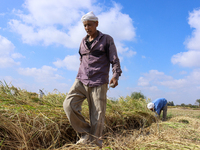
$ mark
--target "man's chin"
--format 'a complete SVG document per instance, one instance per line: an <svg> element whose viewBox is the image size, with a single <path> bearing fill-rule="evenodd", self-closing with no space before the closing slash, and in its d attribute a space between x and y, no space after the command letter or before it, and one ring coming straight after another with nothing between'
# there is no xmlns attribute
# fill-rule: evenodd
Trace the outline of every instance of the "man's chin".
<svg viewBox="0 0 200 150"><path fill-rule="evenodd" d="M91 32L87 32L88 36L91 36L92 35Z"/></svg>

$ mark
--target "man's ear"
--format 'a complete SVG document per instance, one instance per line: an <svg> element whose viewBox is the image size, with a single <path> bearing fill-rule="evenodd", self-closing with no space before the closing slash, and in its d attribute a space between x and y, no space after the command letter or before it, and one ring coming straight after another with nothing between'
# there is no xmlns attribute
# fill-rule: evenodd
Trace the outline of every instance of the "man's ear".
<svg viewBox="0 0 200 150"><path fill-rule="evenodd" d="M95 22L97 28L98 25L98 21Z"/></svg>

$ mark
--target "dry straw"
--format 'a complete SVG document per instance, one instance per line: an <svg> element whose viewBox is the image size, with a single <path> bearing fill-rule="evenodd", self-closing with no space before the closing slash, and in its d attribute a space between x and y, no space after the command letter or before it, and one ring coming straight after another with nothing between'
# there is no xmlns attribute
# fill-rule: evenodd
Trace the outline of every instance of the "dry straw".
<svg viewBox="0 0 200 150"><path fill-rule="evenodd" d="M47 94L41 99L39 99L37 93L33 93L8 85L4 82L1 82L0 93L0 150L15 150L56 149L60 150L69 149L100 149L93 145L76 145L75 143L77 139L77 134L70 125L64 113L62 106L66 94L60 93L56 91ZM154 113L150 111L146 108L147 101L144 99L136 99L128 96L126 97L122 97L117 100L109 100L108 98L106 115L103 141L104 139L103 149L112 150L152 149L200 149L200 122L198 116L185 116L182 114L173 113L177 109L169 109L170 118L165 123L154 117ZM87 101L84 101L82 109L82 114L89 120ZM188 113L196 111L199 113L199 110L187 110ZM10 90L15 90L14 94ZM186 110L178 110L183 112Z"/></svg>

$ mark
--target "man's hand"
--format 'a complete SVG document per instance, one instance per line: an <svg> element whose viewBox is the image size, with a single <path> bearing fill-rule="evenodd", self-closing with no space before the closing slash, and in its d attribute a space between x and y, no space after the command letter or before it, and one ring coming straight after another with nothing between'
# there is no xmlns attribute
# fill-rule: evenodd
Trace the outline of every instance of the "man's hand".
<svg viewBox="0 0 200 150"><path fill-rule="evenodd" d="M112 84L113 82L114 86L113 88L115 88L118 84L118 80L117 79L113 77L110 81L109 85L110 84Z"/></svg>

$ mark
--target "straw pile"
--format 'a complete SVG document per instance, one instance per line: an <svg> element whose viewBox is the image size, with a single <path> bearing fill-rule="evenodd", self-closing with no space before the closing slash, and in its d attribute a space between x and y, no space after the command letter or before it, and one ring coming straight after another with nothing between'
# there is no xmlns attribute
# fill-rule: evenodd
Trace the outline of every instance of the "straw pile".
<svg viewBox="0 0 200 150"><path fill-rule="evenodd" d="M77 133L73 130L68 121L62 107L62 104L67 94L56 92L49 93L41 99L39 99L37 94L29 92L13 87L1 82L0 93L0 150L23 150L46 149L56 149L60 150L67 149L100 149L91 145L76 145L75 143L77 139ZM128 96L126 98L122 97L116 101L108 100L104 132L104 142L103 149L128 149L200 149L200 122L198 118L179 116L172 117L174 116L170 113L171 119L166 122L162 122L154 117L154 114L146 108L147 101L143 99L134 99ZM82 109L82 113L89 121L87 101L84 101ZM13 95L11 89L15 91Z"/></svg>

